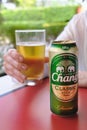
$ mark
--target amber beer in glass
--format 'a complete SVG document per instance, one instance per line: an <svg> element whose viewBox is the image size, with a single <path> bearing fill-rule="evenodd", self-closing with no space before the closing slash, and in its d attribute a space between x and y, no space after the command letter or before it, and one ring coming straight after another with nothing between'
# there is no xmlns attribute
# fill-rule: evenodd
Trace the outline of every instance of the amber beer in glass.
<svg viewBox="0 0 87 130"><path fill-rule="evenodd" d="M50 63L50 108L52 112L58 115L64 116L68 116L72 115L76 113L78 109L78 52L77 48L76 43L75 41L54 41L51 46L49 51Z"/></svg>
<svg viewBox="0 0 87 130"><path fill-rule="evenodd" d="M37 82L42 78L44 69L44 65L45 49L45 30L16 30L16 46L19 53L23 55L24 59L24 63L28 65L29 67L30 68L25 71L23 71L21 72L27 76L27 81L26 81L28 85L36 85Z"/></svg>

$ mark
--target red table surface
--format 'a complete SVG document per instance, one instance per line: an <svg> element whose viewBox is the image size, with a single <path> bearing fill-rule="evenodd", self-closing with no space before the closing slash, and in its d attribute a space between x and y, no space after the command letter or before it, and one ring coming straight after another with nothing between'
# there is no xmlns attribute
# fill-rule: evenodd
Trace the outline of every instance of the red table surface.
<svg viewBox="0 0 87 130"><path fill-rule="evenodd" d="M38 85L34 87L25 87L10 93L1 97L0 98L0 130L87 130L87 89L85 88L79 88L79 95L78 99L79 99L78 103L79 105L79 109L77 115L72 117L63 117L54 115L50 110L50 101L49 84L49 80L50 79L46 78Z"/></svg>

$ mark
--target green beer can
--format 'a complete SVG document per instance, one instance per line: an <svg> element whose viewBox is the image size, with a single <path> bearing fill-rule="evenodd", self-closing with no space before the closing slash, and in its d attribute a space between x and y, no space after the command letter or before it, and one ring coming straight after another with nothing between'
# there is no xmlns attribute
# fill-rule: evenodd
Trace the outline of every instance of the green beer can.
<svg viewBox="0 0 87 130"><path fill-rule="evenodd" d="M49 69L50 75L50 108L52 112L58 115L65 116L67 116L75 114L78 110L78 50L75 41L53 41L49 50L49 63L50 71Z"/></svg>

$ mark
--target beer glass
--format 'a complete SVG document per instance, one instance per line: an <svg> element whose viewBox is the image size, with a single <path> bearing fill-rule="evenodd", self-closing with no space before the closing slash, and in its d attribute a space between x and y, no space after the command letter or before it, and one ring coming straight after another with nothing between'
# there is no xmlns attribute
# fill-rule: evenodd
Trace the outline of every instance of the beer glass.
<svg viewBox="0 0 87 130"><path fill-rule="evenodd" d="M27 76L27 82L26 80L27 85L33 86L36 85L39 80L42 79L43 75L44 67L45 49L45 42L46 44L45 35L45 30L17 30L15 31L16 37L16 46L18 51L24 58L24 63L28 65L29 67L26 71L22 71L23 74Z"/></svg>

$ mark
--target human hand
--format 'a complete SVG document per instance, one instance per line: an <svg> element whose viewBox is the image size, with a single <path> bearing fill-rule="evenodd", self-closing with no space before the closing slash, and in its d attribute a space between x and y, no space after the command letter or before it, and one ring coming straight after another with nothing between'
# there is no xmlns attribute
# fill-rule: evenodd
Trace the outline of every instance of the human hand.
<svg viewBox="0 0 87 130"><path fill-rule="evenodd" d="M27 77L26 76L22 74L21 70L25 70L29 67L27 65L23 63L24 59L23 56L18 53L16 49L12 49L8 50L8 51L4 56L3 58L4 60L3 64L5 72L9 75L13 77L19 81L19 82L23 83L26 79Z"/></svg>
<svg viewBox="0 0 87 130"><path fill-rule="evenodd" d="M4 57L4 62L3 63L4 69L7 74L13 77L20 82L22 83L28 78L20 71L28 69L28 67L25 63L24 65L24 60L23 56L18 53L16 49L11 49L4 55L3 59ZM47 63L49 62L49 57L45 57L45 58L44 62Z"/></svg>

